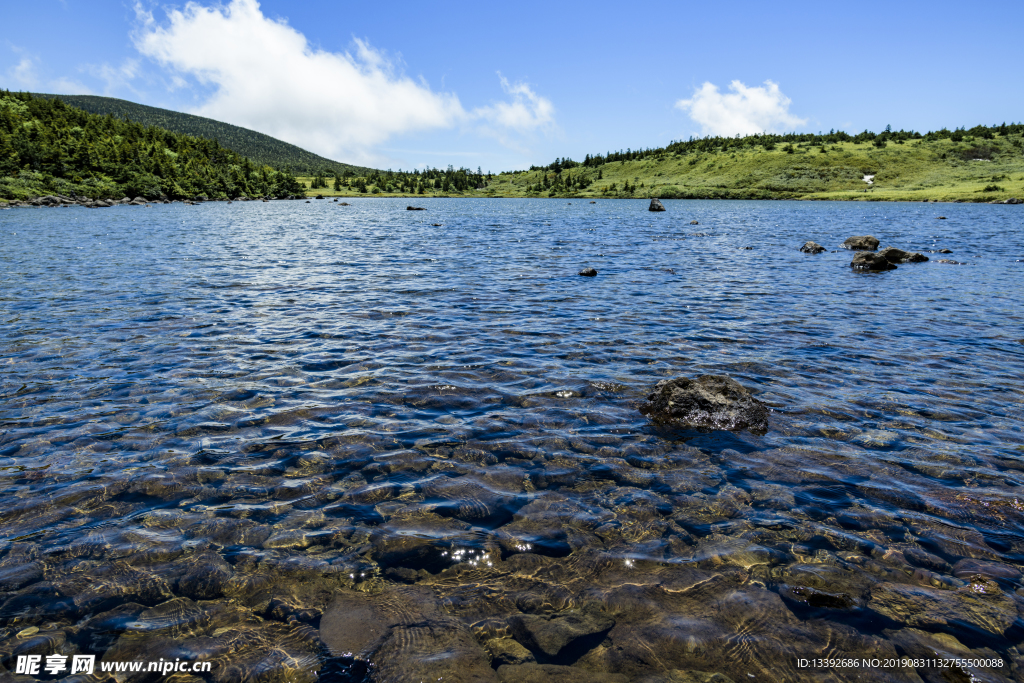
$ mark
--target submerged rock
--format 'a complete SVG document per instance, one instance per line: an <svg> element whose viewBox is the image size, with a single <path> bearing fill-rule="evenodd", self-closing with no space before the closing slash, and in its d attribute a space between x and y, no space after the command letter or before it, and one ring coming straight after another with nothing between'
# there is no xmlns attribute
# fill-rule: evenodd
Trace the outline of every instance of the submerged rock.
<svg viewBox="0 0 1024 683"><path fill-rule="evenodd" d="M971 626L978 629L1001 635L1013 624L1017 617L1016 607L1012 599L1003 594L994 584L976 582L956 591L944 590L921 586L884 582L872 589L869 608L893 620L910 626L941 627L957 624Z"/></svg>
<svg viewBox="0 0 1024 683"><path fill-rule="evenodd" d="M856 606L856 602L849 594L841 592L830 592L808 586L785 586L779 589L779 593L783 598L808 605L813 608L824 609L850 609Z"/></svg>
<svg viewBox="0 0 1024 683"><path fill-rule="evenodd" d="M851 237L844 241L841 246L846 249L858 251L875 251L879 244L879 240L870 235L858 236Z"/></svg>
<svg viewBox="0 0 1024 683"><path fill-rule="evenodd" d="M598 274L596 269L588 267L578 272L579 276L593 277Z"/></svg>
<svg viewBox="0 0 1024 683"><path fill-rule="evenodd" d="M768 428L769 409L738 382L724 375L703 375L695 379L680 378L660 381L640 409L642 413L656 420L675 421L701 428L735 431L747 429L754 433L765 433Z"/></svg>
<svg viewBox="0 0 1024 683"><path fill-rule="evenodd" d="M800 251L804 253L817 254L821 253L826 251L826 249L820 245L815 242L811 241L807 241L800 247Z"/></svg>
<svg viewBox="0 0 1024 683"><path fill-rule="evenodd" d="M952 567L952 572L955 577L966 580L976 576L981 576L989 579L1015 582L1021 580L1021 572L1012 566L1000 562L967 558L963 558Z"/></svg>
<svg viewBox="0 0 1024 683"><path fill-rule="evenodd" d="M533 651L538 651L550 657L554 657L565 648L579 639L599 634L610 630L615 624L615 620L599 610L585 610L581 612L565 612L554 615L515 615L510 622L512 633L516 641Z"/></svg>
<svg viewBox="0 0 1024 683"><path fill-rule="evenodd" d="M510 638L491 639L484 645L491 659L492 666L513 665L528 663L535 663L535 658L531 652L518 642Z"/></svg>
<svg viewBox="0 0 1024 683"><path fill-rule="evenodd" d="M658 212L666 210L664 206L659 199L653 198L650 203L649 210L650 211Z"/></svg>
<svg viewBox="0 0 1024 683"><path fill-rule="evenodd" d="M883 271L896 269L896 266L889 262L886 258L880 254L866 251L856 254L850 264L853 269L867 271Z"/></svg>
<svg viewBox="0 0 1024 683"><path fill-rule="evenodd" d="M893 247L888 247L878 252L878 255L884 257L889 263L894 264L916 263L929 261L929 258L918 252L909 252Z"/></svg>
<svg viewBox="0 0 1024 683"><path fill-rule="evenodd" d="M436 681L446 683L496 683L500 680L493 668L486 653L468 628L457 620L440 618L396 627L377 652L377 680L398 683L419 683L425 681Z"/></svg>
<svg viewBox="0 0 1024 683"><path fill-rule="evenodd" d="M735 683L732 679L720 673L714 672L686 670L680 670L676 669L667 671L661 674L656 674L640 679L635 679L635 683Z"/></svg>
<svg viewBox="0 0 1024 683"><path fill-rule="evenodd" d="M571 666L565 666L549 664L525 664L515 665L507 664L498 667L497 674L501 683L578 683L584 681L591 683L626 683L629 679L623 674L593 671Z"/></svg>

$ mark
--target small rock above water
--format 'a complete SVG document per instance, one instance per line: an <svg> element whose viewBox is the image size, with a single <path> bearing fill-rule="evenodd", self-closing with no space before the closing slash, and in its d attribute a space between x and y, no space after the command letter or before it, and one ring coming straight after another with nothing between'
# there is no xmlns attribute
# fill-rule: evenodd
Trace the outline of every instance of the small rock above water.
<svg viewBox="0 0 1024 683"><path fill-rule="evenodd" d="M699 221L695 220L691 220L690 223L690 225L699 225Z"/></svg>
<svg viewBox="0 0 1024 683"><path fill-rule="evenodd" d="M864 251L856 254L850 264L853 269L867 271L883 271L896 269L896 266L891 263L883 256L877 253Z"/></svg>
<svg viewBox="0 0 1024 683"><path fill-rule="evenodd" d="M884 257L890 264L899 264L926 262L930 259L919 252L909 252L893 247L888 247L878 252L878 255Z"/></svg>
<svg viewBox="0 0 1024 683"><path fill-rule="evenodd" d="M408 205L406 210L411 211L418 211L427 210L423 207L420 207L409 206Z"/></svg>
<svg viewBox="0 0 1024 683"><path fill-rule="evenodd" d="M660 199L654 198L651 201L649 208L649 211L658 212L666 210Z"/></svg>
<svg viewBox="0 0 1024 683"><path fill-rule="evenodd" d="M846 249L858 251L875 251L879 245L879 240L870 235L858 236L851 237L844 241L841 246Z"/></svg>
<svg viewBox="0 0 1024 683"><path fill-rule="evenodd" d="M581 276L589 277L593 277L597 275L596 269L588 267L582 270L577 273Z"/></svg>
<svg viewBox="0 0 1024 683"><path fill-rule="evenodd" d="M722 375L703 375L695 379L679 378L659 382L640 409L643 414L660 421L674 421L704 429L737 431L745 429L760 434L767 432L769 409L745 388L733 379Z"/></svg>
<svg viewBox="0 0 1024 683"><path fill-rule="evenodd" d="M812 241L807 241L800 247L800 251L804 253L817 254L821 253L826 251L826 249L820 245Z"/></svg>

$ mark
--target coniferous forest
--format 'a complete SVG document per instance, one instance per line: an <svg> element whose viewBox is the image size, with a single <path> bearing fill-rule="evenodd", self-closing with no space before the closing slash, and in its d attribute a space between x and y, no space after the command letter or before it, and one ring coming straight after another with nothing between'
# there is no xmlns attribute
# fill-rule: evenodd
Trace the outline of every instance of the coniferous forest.
<svg viewBox="0 0 1024 683"><path fill-rule="evenodd" d="M297 175L312 175L320 172L364 174L374 169L334 161L260 132L200 116L140 104L116 98L86 95L60 95L31 93L34 97L59 100L88 112L101 115L111 114L118 118L138 122L148 126L155 126L178 133L212 139L259 164L288 170Z"/></svg>
<svg viewBox="0 0 1024 683"><path fill-rule="evenodd" d="M25 93L0 92L0 199L24 199L51 194L98 199L132 197L179 199L201 197L224 199L239 197L282 197L303 194L304 187L288 172L256 164L214 140L186 135L117 118L89 113L58 100L38 98Z"/></svg>

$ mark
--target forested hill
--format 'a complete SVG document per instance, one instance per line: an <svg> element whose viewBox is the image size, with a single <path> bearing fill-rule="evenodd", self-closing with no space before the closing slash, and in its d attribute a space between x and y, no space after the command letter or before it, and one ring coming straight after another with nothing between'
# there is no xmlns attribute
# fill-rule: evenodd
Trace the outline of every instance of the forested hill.
<svg viewBox="0 0 1024 683"><path fill-rule="evenodd" d="M373 170L327 159L291 144L252 130L203 117L144 105L109 97L74 95L33 94L33 97L62 100L66 103L94 114L110 115L150 126L156 126L178 133L217 140L222 145L250 159L255 163L281 169L286 168L296 175L313 175L325 171L341 173L348 171L358 175Z"/></svg>
<svg viewBox="0 0 1024 683"><path fill-rule="evenodd" d="M181 199L202 196L213 198L302 195L304 188L291 174L258 164L221 145L217 140L191 136L106 115L89 113L58 100L0 91L0 198L23 199L45 195L81 196L95 199L133 197Z"/></svg>

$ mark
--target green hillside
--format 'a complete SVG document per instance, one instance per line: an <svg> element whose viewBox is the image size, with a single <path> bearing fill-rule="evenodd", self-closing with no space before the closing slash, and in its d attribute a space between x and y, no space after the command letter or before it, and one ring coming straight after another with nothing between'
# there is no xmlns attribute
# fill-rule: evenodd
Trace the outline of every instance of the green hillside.
<svg viewBox="0 0 1024 683"><path fill-rule="evenodd" d="M258 164L221 145L218 141L174 132L110 116L94 115L56 99L37 98L23 93L0 93L0 199L26 199L47 195L98 199L130 197L182 199L205 196L214 199L266 196L283 197L302 194L304 187L289 173Z"/></svg>
<svg viewBox="0 0 1024 683"><path fill-rule="evenodd" d="M826 135L758 135L741 138L707 138L673 143L664 148L589 155L581 163L562 158L547 166L498 175L488 184L487 193L508 196L805 199L993 202L1024 197L1024 124L1005 125L928 133L896 132L848 134L834 131Z"/></svg>
<svg viewBox="0 0 1024 683"><path fill-rule="evenodd" d="M827 134L754 135L742 138L706 138L675 142L660 149L630 150L585 156L582 162L559 158L550 165L494 175L478 174L466 169L401 173L377 171L357 177L300 177L309 194L405 196L636 198L802 199L995 202L1024 198L1024 124L1002 125L964 130L942 130L925 134L902 131L851 135L834 131Z"/></svg>
<svg viewBox="0 0 1024 683"><path fill-rule="evenodd" d="M146 126L155 126L178 133L217 140L222 145L259 164L281 169L287 168L294 174L312 175L321 171L365 173L372 169L333 161L267 135L252 130L202 117L144 105L110 97L44 94L33 94L33 97L62 100L66 103L92 113L102 115L111 114L119 118L140 123Z"/></svg>

